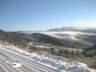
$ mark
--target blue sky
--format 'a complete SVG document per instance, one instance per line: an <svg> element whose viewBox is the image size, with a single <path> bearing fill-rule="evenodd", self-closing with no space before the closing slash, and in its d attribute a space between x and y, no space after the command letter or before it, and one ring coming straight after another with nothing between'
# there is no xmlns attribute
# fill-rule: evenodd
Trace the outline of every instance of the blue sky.
<svg viewBox="0 0 96 72"><path fill-rule="evenodd" d="M0 29L11 31L28 30L34 30L32 31L41 30L45 30L53 28L57 28L67 26L69 26L75 23L75 24L81 21L84 22L82 21L86 22L90 21L91 22L96 21L96 0L0 0Z"/></svg>

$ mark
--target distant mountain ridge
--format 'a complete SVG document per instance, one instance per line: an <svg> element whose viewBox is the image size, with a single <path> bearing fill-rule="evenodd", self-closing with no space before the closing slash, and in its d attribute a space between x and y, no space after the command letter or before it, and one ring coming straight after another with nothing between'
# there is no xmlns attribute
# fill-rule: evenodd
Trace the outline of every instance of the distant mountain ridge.
<svg viewBox="0 0 96 72"><path fill-rule="evenodd" d="M64 27L60 28L56 28L47 30L47 31L52 32L56 32L69 31L74 31L87 32L96 33L96 29L94 28L89 28L77 27Z"/></svg>
<svg viewBox="0 0 96 72"><path fill-rule="evenodd" d="M58 32L71 31L82 32L95 33L96 33L96 28L89 28L77 27L70 27L72 26L68 27L55 28L44 31L17 31L18 33L29 34L35 33L48 32Z"/></svg>
<svg viewBox="0 0 96 72"><path fill-rule="evenodd" d="M47 30L50 31L54 31L58 32L63 31L81 31L83 30L79 28L79 29L75 27L64 27L60 28L56 28Z"/></svg>

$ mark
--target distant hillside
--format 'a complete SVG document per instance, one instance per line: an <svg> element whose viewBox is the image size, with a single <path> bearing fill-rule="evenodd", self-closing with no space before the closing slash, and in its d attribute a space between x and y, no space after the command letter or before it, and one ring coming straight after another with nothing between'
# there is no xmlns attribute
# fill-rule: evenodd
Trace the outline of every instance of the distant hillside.
<svg viewBox="0 0 96 72"><path fill-rule="evenodd" d="M63 27L61 28L56 28L48 30L50 32L56 32L69 31L73 31L82 32L95 33L96 33L96 29L94 28L95 29L89 28L77 27Z"/></svg>
<svg viewBox="0 0 96 72"><path fill-rule="evenodd" d="M24 38L19 36L15 34L10 32L6 32L2 30L0 30L0 41L5 42L7 42L16 46L25 46L27 42L28 41L24 40Z"/></svg>
<svg viewBox="0 0 96 72"><path fill-rule="evenodd" d="M60 28L56 28L48 30L48 31L52 32L56 32L67 31L82 31L82 29L74 27L64 27Z"/></svg>
<svg viewBox="0 0 96 72"><path fill-rule="evenodd" d="M27 34L19 33L15 33L15 34L24 38L28 40L28 41L40 43L49 44L55 45L64 46L65 45L63 40L53 37L46 35L38 33Z"/></svg>
<svg viewBox="0 0 96 72"><path fill-rule="evenodd" d="M92 35L82 35L76 36L76 37L84 40L91 43L96 44L96 34Z"/></svg>
<svg viewBox="0 0 96 72"><path fill-rule="evenodd" d="M85 29L87 30L83 30L83 32L94 33L96 33L96 29Z"/></svg>
<svg viewBox="0 0 96 72"><path fill-rule="evenodd" d="M84 52L87 54L85 55L96 56L96 44L91 47L85 49Z"/></svg>
<svg viewBox="0 0 96 72"><path fill-rule="evenodd" d="M96 52L96 44L91 47L86 49L85 51L87 52L94 51L95 50Z"/></svg>
<svg viewBox="0 0 96 72"><path fill-rule="evenodd" d="M91 37L89 41L89 39L86 40L84 39L87 37L85 35L85 38L82 36L84 38L81 38L81 35L80 38L81 39L85 40L86 42L85 44L83 41L81 41L75 40L77 41L73 40L70 40L70 38L69 34L68 36L66 35L69 39L65 38L67 39L62 39L50 36L50 35L39 33L30 33L32 34L28 33L30 34L15 32L6 32L2 30L0 30L0 41L11 43L11 44L21 46L26 46L26 44L28 44L30 42L34 42L38 44L38 43L41 44L50 44L54 46L59 46L73 48L85 48L90 46L91 45L87 44L88 40L89 42L93 41L94 43L94 38L96 37ZM72 38L74 37L72 36L71 36ZM61 34L60 36L62 36Z"/></svg>
<svg viewBox="0 0 96 72"><path fill-rule="evenodd" d="M64 46L64 42L61 40L57 38L46 35L38 33L34 33L30 35L30 36L40 42L51 44L55 45Z"/></svg>
<svg viewBox="0 0 96 72"><path fill-rule="evenodd" d="M30 33L32 34L18 33L18 32L14 34L16 34L22 37L22 36L29 41L37 43L49 44L57 46L69 47L74 48L83 48L91 45L84 43L80 41L76 41L68 39L62 39L54 37L51 36L46 34L40 33ZM69 36L68 35L68 37L69 37Z"/></svg>

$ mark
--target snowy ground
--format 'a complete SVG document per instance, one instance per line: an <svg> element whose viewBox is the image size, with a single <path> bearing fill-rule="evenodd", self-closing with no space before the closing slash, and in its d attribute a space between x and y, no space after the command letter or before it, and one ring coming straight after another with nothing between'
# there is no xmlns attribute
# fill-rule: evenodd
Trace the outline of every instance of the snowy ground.
<svg viewBox="0 0 96 72"><path fill-rule="evenodd" d="M5 72L1 67L0 68L0 72Z"/></svg>
<svg viewBox="0 0 96 72"><path fill-rule="evenodd" d="M49 67L57 70L61 72L96 72L96 70L88 68L86 64L78 62L72 61L73 62L69 62L59 61L61 60L57 61L59 60L54 60L48 57L45 57L43 54L42 56L35 53L29 53L14 46L6 46L6 47L3 45L4 46L0 45L0 47L6 48L7 50L18 55L21 55L28 59L32 60L36 62ZM20 67L20 64L17 64L17 67L19 65Z"/></svg>

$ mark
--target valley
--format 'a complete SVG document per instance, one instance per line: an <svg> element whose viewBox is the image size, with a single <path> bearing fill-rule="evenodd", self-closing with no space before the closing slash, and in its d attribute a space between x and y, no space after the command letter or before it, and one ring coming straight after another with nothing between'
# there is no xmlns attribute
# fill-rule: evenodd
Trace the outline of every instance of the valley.
<svg viewBox="0 0 96 72"><path fill-rule="evenodd" d="M21 49L25 50L30 53L33 53L34 52L40 55L44 55L50 57L52 56L50 55L56 56L53 59L63 60L65 58L72 61L76 61L85 63L90 67L95 68L95 66L92 66L91 62L95 61L96 55L95 57L96 53L95 46L94 47L96 39L96 37L95 39L96 35L95 33L83 32L71 31L55 32L28 32L30 33L26 32L6 32L2 30L0 30L0 44L5 45L3 46L8 46L13 45L13 47L15 46L20 48Z"/></svg>

